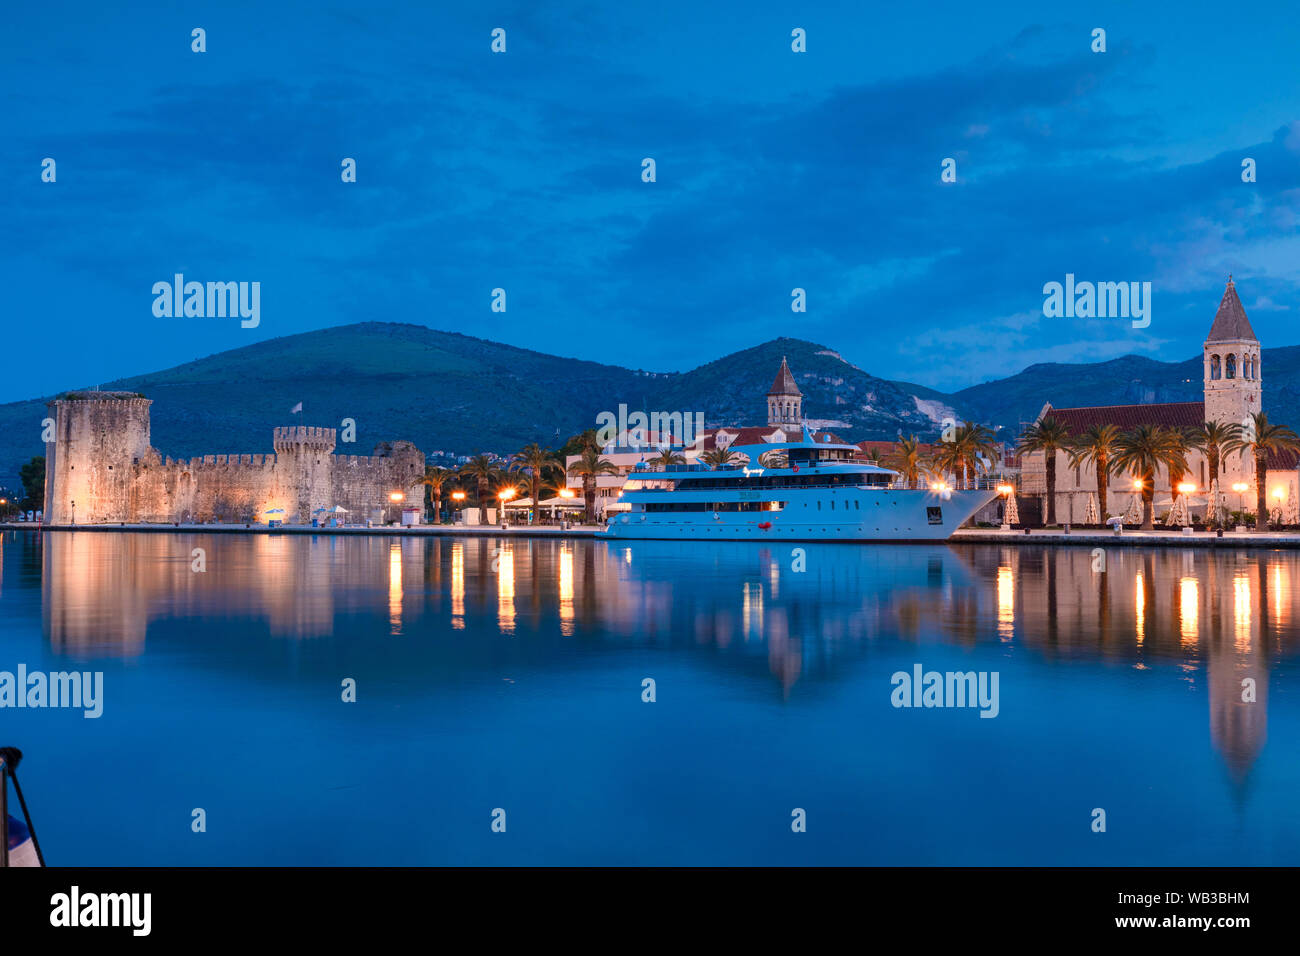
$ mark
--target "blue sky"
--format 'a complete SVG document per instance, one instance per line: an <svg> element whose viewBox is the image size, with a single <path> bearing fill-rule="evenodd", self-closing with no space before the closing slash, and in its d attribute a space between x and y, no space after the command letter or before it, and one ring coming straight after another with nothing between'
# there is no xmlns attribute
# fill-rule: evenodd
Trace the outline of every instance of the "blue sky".
<svg viewBox="0 0 1300 956"><path fill-rule="evenodd" d="M1295 344L1300 266L1300 20L1288 5L1041 4L679 3L590 4L133 3L126 12L87 2L13 5L0 44L6 326L11 344L26 342L33 360L7 363L0 402L154 370L286 334L366 320L404 321L636 368L680 371L783 334L821 342L872 373L949 390L1012 373L1036 361L1094 361L1133 352L1175 361L1197 354L1230 271L1264 346ZM1123 319L1044 319L1042 286L1069 273L1093 281L1151 281L1154 321L1140 331ZM155 318L151 286L178 271L197 281L261 281L263 314L256 330L229 319ZM807 289L808 313L790 312L791 288ZM358 182L340 182L341 158L357 159ZM940 183L942 158L956 158L958 182ZM191 53L191 28L207 30L207 53ZM492 28L507 30L507 53L490 52ZM42 158L57 160L57 183L40 182ZM489 311L494 287L507 289L507 313ZM808 53L790 51L792 28L806 29ZM1257 160L1258 182L1241 182L1242 158ZM641 182L642 158L656 158L657 183ZM1107 30L1107 53L1090 52L1093 28Z"/></svg>

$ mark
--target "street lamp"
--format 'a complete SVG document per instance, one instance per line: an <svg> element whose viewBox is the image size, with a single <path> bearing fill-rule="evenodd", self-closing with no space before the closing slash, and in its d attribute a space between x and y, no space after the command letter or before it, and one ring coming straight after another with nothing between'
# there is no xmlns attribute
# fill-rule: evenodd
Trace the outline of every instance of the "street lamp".
<svg viewBox="0 0 1300 956"><path fill-rule="evenodd" d="M498 524L504 524L505 510L505 503L517 496L517 491L511 487L507 487L498 492L497 496L501 503L498 518Z"/></svg>

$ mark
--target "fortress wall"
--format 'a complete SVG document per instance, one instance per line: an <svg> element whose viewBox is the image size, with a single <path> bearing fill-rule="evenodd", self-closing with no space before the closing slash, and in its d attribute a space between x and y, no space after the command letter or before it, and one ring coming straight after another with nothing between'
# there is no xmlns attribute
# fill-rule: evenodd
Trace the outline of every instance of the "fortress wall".
<svg viewBox="0 0 1300 956"><path fill-rule="evenodd" d="M149 400L126 393L80 393L49 403L55 423L54 441L47 443L46 520L51 523L183 522L204 521L240 522L265 520L268 508L283 508L285 522L306 524L317 510L343 505L352 521L378 517L393 491L401 491L412 501L421 501L424 455L409 442L381 443L374 457L334 456L335 431L329 428L297 426L274 429L275 454L214 454L185 459L164 458L149 445Z"/></svg>
<svg viewBox="0 0 1300 956"><path fill-rule="evenodd" d="M283 507L290 519L297 508L297 491L292 481L287 481L275 455L215 455L151 464L138 470L129 520L150 522L219 520L231 522L260 520L266 508Z"/></svg>
<svg viewBox="0 0 1300 956"><path fill-rule="evenodd" d="M376 450L382 453L372 456L335 456L332 478L331 504L338 504L348 509L351 520L363 520L376 517L376 512L394 506L389 497L392 492L402 492L406 498L401 505L422 505L423 497L424 455L409 442L396 442Z"/></svg>

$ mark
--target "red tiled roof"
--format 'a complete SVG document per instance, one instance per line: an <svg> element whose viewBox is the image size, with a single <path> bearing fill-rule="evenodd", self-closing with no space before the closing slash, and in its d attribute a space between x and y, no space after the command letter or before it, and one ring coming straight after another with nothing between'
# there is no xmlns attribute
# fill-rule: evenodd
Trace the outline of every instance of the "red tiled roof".
<svg viewBox="0 0 1300 956"><path fill-rule="evenodd" d="M1207 339L1207 343L1229 341L1257 341L1230 276L1226 288Z"/></svg>
<svg viewBox="0 0 1300 956"><path fill-rule="evenodd" d="M771 389L767 392L769 396L803 396L798 388L789 369L784 356L782 362Z"/></svg>
<svg viewBox="0 0 1300 956"><path fill-rule="evenodd" d="M1195 402L1102 406L1071 408L1049 408L1046 414L1065 424L1071 436L1082 433L1094 425L1111 424L1123 430L1128 430L1138 425L1158 425L1177 428L1196 428L1204 423L1204 401Z"/></svg>
<svg viewBox="0 0 1300 956"><path fill-rule="evenodd" d="M717 448L716 440L717 432L722 431L733 436L727 447L751 444L762 444L767 442L767 437L777 431L780 426L747 426L745 427L727 427L709 430L704 433L703 450L709 451ZM787 434L792 438L797 438L799 433L792 428Z"/></svg>

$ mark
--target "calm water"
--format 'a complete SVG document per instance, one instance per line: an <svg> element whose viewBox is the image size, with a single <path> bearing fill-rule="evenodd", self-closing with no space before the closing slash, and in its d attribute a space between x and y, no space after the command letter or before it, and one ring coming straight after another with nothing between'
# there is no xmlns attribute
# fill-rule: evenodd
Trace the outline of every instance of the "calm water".
<svg viewBox="0 0 1300 956"><path fill-rule="evenodd" d="M80 533L2 536L0 671L92 669L104 672L104 716L90 721L74 710L0 709L0 741L28 752L21 775L49 861L82 864L747 864L1300 864L1296 593L1300 593L1300 553L1109 550L1103 574L1089 549L804 544L806 571L796 572L790 546L518 540ZM894 709L891 674L924 669L998 672L1001 713L982 720L975 709ZM791 833L791 809L807 810L807 833ZM1091 833L1091 810L1106 809L1107 833ZM207 833L190 832L192 809L207 811ZM490 832L493 808L506 810L507 833ZM192 548L206 549L206 572L191 571ZM357 702L341 701L343 679L356 679ZM1240 701L1246 677L1256 679L1257 702ZM656 703L642 702L642 679L656 681Z"/></svg>

